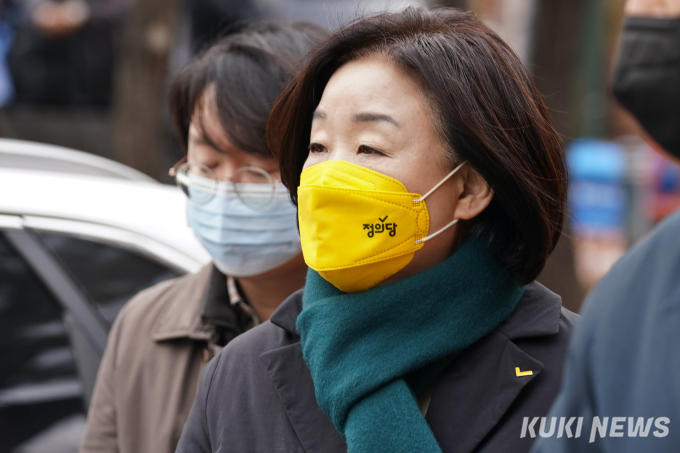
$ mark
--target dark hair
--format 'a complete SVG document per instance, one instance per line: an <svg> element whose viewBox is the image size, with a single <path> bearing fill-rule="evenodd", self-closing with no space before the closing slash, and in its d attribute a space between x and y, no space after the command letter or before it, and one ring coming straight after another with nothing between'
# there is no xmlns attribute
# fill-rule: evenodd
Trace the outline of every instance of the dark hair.
<svg viewBox="0 0 680 453"><path fill-rule="evenodd" d="M188 63L180 72L172 83L169 94L170 114L182 144L187 148L189 126L208 89L214 89L210 101L215 103L222 127L232 142L241 150L258 155L271 156L264 138L266 121L274 101L282 88L290 79L296 67L311 48L329 35L324 28L307 22L294 22L264 21L249 25L237 32L220 39Z"/></svg>
<svg viewBox="0 0 680 453"><path fill-rule="evenodd" d="M332 74L344 63L372 54L382 54L417 78L433 111L435 125L447 144L449 165L466 160L477 170L495 192L492 203L470 224L468 235L488 234L502 261L514 274L519 283L528 283L537 277L561 235L567 189L567 171L559 136L552 126L546 106L519 59L501 38L472 14L449 8L430 10L422 8L408 8L399 13L383 13L359 20L335 33L314 51L304 68L281 93L271 113L267 127L267 144L278 157L283 181L290 191L295 203L302 168L308 154L312 115Z"/></svg>

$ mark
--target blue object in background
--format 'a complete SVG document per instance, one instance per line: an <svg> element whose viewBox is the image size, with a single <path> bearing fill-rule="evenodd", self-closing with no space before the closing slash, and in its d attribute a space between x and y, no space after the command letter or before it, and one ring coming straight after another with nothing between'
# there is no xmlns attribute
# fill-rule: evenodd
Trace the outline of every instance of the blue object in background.
<svg viewBox="0 0 680 453"><path fill-rule="evenodd" d="M13 30L7 22L0 22L0 108L11 101L14 95L14 89L7 62L7 55L13 40Z"/></svg>
<svg viewBox="0 0 680 453"><path fill-rule="evenodd" d="M665 193L676 193L680 191L680 168L673 162L664 161L660 166L658 173L658 178L656 182L656 188L658 192Z"/></svg>
<svg viewBox="0 0 680 453"><path fill-rule="evenodd" d="M567 153L567 160L570 172L571 185L569 203L573 220L573 229L575 234L590 234L615 230L625 231L626 217L626 193L627 157L625 149L619 145L615 143L589 139L582 139L573 142L569 147Z"/></svg>

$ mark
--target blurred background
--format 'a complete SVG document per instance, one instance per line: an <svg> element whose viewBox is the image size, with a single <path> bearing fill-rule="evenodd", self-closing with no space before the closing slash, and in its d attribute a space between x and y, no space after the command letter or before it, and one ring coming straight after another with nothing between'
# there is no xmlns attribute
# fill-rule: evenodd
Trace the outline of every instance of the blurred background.
<svg viewBox="0 0 680 453"><path fill-rule="evenodd" d="M182 66L214 38L227 33L240 22L266 18L307 19L335 28L359 15L411 5L452 6L473 11L509 42L526 65L550 108L556 128L562 134L571 176L569 211L564 235L539 280L562 296L565 307L578 311L587 292L631 245L640 240L659 221L680 206L680 170L615 102L608 87L622 22L624 0L335 0L5 0L0 3L0 452L74 452L81 436L90 395L110 325L123 304L138 291L157 282L199 269L209 258L186 226L183 197L166 172L184 154L169 123L166 96L169 82Z"/></svg>

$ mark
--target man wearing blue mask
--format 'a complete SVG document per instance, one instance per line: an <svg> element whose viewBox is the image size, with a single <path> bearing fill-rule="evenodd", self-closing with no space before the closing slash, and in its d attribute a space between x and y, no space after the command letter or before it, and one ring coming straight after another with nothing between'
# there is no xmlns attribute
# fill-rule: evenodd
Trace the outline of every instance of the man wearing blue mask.
<svg viewBox="0 0 680 453"><path fill-rule="evenodd" d="M280 180L278 164L264 142L265 124L274 100L306 52L327 35L324 30L311 24L263 22L221 39L189 63L174 80L170 92L170 111L188 155L169 171L186 195L188 221L196 236L213 258L213 262L198 273L161 283L139 294L124 307L113 326L102 362L88 415L88 424L80 452L174 452L195 396L201 369L221 348L238 335L267 319L287 296L303 286L307 268L302 257L296 219L296 210Z"/></svg>

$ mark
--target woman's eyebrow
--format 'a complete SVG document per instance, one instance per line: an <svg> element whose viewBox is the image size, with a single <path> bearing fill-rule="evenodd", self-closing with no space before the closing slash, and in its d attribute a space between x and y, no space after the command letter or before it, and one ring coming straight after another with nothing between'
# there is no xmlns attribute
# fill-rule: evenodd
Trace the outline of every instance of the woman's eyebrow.
<svg viewBox="0 0 680 453"><path fill-rule="evenodd" d="M352 118L352 122L370 122L383 121L391 124L397 127L400 127L399 123L394 119L388 115L378 113L366 112L361 112L353 115Z"/></svg>
<svg viewBox="0 0 680 453"><path fill-rule="evenodd" d="M354 122L370 122L383 121L391 124L397 127L401 127L395 119L388 115L384 114L369 112L361 112L353 115L351 120ZM315 110L313 113L313 119L326 119L327 116L324 110Z"/></svg>

